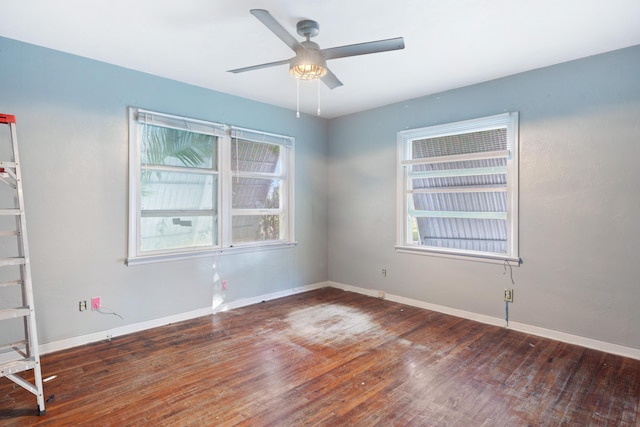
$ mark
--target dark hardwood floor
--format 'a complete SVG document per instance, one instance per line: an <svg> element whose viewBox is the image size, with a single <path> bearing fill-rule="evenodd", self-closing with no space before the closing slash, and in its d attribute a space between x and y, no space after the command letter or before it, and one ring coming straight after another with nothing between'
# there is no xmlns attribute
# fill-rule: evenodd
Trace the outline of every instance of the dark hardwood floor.
<svg viewBox="0 0 640 427"><path fill-rule="evenodd" d="M51 396L45 416L37 417L35 397L4 378L0 378L0 426L31 425L134 426L301 426L305 425L342 426L639 426L640 361L625 358L387 301L333 289L322 289L76 348L42 356L43 376L58 376L45 384L46 396Z"/></svg>

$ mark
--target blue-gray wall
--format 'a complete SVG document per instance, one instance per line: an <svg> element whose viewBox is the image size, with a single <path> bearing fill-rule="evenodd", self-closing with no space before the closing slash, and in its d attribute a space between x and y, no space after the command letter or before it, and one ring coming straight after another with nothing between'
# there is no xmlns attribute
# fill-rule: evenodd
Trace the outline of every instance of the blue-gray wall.
<svg viewBox="0 0 640 427"><path fill-rule="evenodd" d="M640 46L629 48L408 101L332 120L329 135L329 280L388 293L496 318L504 317L503 288L514 288L515 301L510 308L511 321L640 349L640 162ZM394 252L396 215L396 133L402 130L492 115L509 111L520 112L520 255L524 264L513 270L514 286L500 265L398 253ZM381 276L382 268L387 268L387 278Z"/></svg>
<svg viewBox="0 0 640 427"><path fill-rule="evenodd" d="M24 185L26 212L40 343L48 343L205 308L212 305L214 266L221 279L227 280L226 302L284 291L295 287L324 282L327 278L327 208L325 192L328 122L308 115L296 120L295 112L271 106L7 39L0 38L0 112L16 116ZM290 249L126 267L124 263L127 248L128 148L127 106L132 106L292 136L296 138L295 215L297 247ZM102 296L102 303L125 318L78 311L78 300L88 300L93 296Z"/></svg>
<svg viewBox="0 0 640 427"><path fill-rule="evenodd" d="M504 316L503 288L514 287L516 296L509 313L512 321L640 349L640 281L640 194L637 189L640 177L640 46L613 52L326 121L278 108L6 39L0 39L0 112L17 115L40 338L47 343L200 309L212 305L214 271L228 281L227 302L257 296L329 280L498 318ZM296 140L296 249L126 267L127 211L127 105L295 136ZM514 286L501 265L395 253L396 216L396 131L495 114L506 111L520 111L520 254L524 263L513 271ZM103 303L125 318L77 311L77 302L101 295Z"/></svg>

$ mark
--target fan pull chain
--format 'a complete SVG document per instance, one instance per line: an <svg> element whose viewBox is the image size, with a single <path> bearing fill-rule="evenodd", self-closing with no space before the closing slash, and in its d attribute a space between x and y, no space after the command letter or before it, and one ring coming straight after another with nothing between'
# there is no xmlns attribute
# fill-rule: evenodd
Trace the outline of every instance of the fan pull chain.
<svg viewBox="0 0 640 427"><path fill-rule="evenodd" d="M300 104L300 83L299 79L296 79L296 106L297 104L296 111L296 118L299 118L300 116L299 106Z"/></svg>

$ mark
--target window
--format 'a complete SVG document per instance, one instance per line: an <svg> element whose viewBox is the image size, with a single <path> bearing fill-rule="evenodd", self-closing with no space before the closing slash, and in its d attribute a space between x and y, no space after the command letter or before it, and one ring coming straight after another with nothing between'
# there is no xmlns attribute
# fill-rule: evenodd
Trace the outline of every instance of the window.
<svg viewBox="0 0 640 427"><path fill-rule="evenodd" d="M454 256L463 256L519 262L518 241L518 113L508 113L478 119L398 132L398 205L397 250Z"/></svg>
<svg viewBox="0 0 640 427"><path fill-rule="evenodd" d="M130 154L129 247L128 264L207 255L229 251L245 251L293 245L292 185L293 138L138 109L130 107Z"/></svg>

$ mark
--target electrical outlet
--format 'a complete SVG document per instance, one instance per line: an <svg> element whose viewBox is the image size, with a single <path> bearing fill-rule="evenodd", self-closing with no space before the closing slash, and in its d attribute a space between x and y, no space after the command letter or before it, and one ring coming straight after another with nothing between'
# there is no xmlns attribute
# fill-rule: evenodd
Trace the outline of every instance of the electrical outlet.
<svg viewBox="0 0 640 427"><path fill-rule="evenodd" d="M513 302L513 289L505 289L504 294L504 301L509 302Z"/></svg>
<svg viewBox="0 0 640 427"><path fill-rule="evenodd" d="M85 300L81 301L79 301L79 311L86 311L87 309L87 301Z"/></svg>
<svg viewBox="0 0 640 427"><path fill-rule="evenodd" d="M96 311L100 309L101 307L101 301L100 297L92 297L91 300L91 309L92 311Z"/></svg>
<svg viewBox="0 0 640 427"><path fill-rule="evenodd" d="M382 269L382 276L385 277L387 276L387 271L386 269Z"/></svg>

